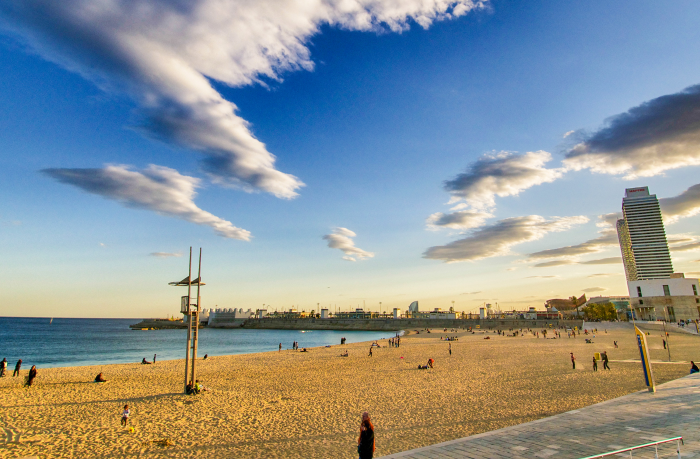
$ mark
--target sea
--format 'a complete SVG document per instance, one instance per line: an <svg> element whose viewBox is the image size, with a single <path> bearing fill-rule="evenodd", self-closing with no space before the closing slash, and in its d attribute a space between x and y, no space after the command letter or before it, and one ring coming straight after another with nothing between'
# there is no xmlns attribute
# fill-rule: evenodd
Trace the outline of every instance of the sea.
<svg viewBox="0 0 700 459"><path fill-rule="evenodd" d="M144 357L150 361L155 353L158 360L183 359L186 353L186 330L131 330L128 325L138 323L142 319L101 319L0 317L0 360L7 357L8 369L13 368L16 360L23 359L22 367L34 365L41 368L141 362ZM394 336L394 332L300 330L204 329L199 329L198 356L208 355L212 356L277 351L280 342L284 349L291 349L293 341L297 341L300 347L315 347L340 344L341 337L345 337L348 343L377 340Z"/></svg>

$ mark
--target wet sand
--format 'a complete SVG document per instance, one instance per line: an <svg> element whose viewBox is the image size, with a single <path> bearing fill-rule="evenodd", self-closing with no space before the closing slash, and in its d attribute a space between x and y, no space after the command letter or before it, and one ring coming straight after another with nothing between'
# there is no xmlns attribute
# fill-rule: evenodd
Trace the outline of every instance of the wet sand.
<svg viewBox="0 0 700 459"><path fill-rule="evenodd" d="M150 457L355 458L360 412L370 411L376 430L376 457L546 417L644 389L640 363L619 361L640 358L631 325L600 324L593 344L585 344L583 333L578 338L544 339L527 334L517 337L499 336L492 332L452 333L440 330L403 337L401 348L388 348L386 339L368 358L369 342L310 349L307 353L288 351L211 358L197 361L198 378L211 390L197 396L183 396L184 361L163 361L153 365L127 364L40 370L34 388L22 388L23 378L0 378L0 427L0 457ZM671 355L674 360L700 360L700 337L671 330ZM689 364L655 364L654 369L657 384L688 374ZM659 326L649 328L652 359L666 360ZM593 352L608 351L613 370L592 372ZM133 434L119 424L123 404L131 405ZM460 338L452 343L453 354L448 356L448 343L439 338L446 335ZM430 358L436 359L434 370L416 369ZM101 384L91 382L100 370L110 382ZM578 368L572 371L569 352L576 354ZM350 357L338 356L347 348Z"/></svg>

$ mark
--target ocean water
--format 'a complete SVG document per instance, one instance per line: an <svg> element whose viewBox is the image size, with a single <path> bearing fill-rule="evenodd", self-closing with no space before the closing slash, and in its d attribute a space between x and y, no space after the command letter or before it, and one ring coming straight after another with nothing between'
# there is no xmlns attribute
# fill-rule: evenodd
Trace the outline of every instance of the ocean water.
<svg viewBox="0 0 700 459"><path fill-rule="evenodd" d="M0 317L0 359L7 358L10 372L19 358L23 360L22 367L34 365L41 368L139 362L145 357L149 362L156 353L158 360L180 359L186 356L186 330L130 330L129 325L136 323L141 319L86 319L54 318L51 324L49 318L30 318ZM346 337L348 343L381 339L393 336L395 332L274 330L222 329L205 329L199 331L198 357L207 354L212 356L277 351L280 342L285 350L291 347L294 340L303 348L339 344L341 337Z"/></svg>

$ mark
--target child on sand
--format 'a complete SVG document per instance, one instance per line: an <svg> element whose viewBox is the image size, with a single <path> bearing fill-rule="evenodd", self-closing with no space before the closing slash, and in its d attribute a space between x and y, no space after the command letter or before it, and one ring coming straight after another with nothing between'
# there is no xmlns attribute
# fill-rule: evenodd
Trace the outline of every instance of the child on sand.
<svg viewBox="0 0 700 459"><path fill-rule="evenodd" d="M127 426L129 420L130 412L128 404L126 404L122 413L121 421L121 425L123 426Z"/></svg>

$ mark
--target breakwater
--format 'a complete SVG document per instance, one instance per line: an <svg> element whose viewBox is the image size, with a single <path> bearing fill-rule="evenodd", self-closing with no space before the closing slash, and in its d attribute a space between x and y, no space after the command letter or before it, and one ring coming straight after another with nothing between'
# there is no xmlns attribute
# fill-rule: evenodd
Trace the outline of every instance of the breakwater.
<svg viewBox="0 0 700 459"><path fill-rule="evenodd" d="M249 319L221 320L211 320L207 323L200 324L200 328L207 328L293 330L336 330L381 331L417 330L428 328L471 329L502 330L528 328L534 329L565 326L582 328L583 320L512 319L422 319L402 318L398 319L388 318L361 319L309 318L267 318L259 319L251 318ZM131 325L131 329L164 329L187 328L187 324L181 321L176 321L157 319L145 319L139 323Z"/></svg>
<svg viewBox="0 0 700 459"><path fill-rule="evenodd" d="M431 328L465 329L469 328L478 329L498 329L543 328L564 326L582 328L583 320L537 320L517 319L513 320L507 319L411 319L407 318L395 319L332 319L302 318L298 319L266 318L262 319L248 319L240 326L247 329L316 330L348 330L381 331L416 330Z"/></svg>

